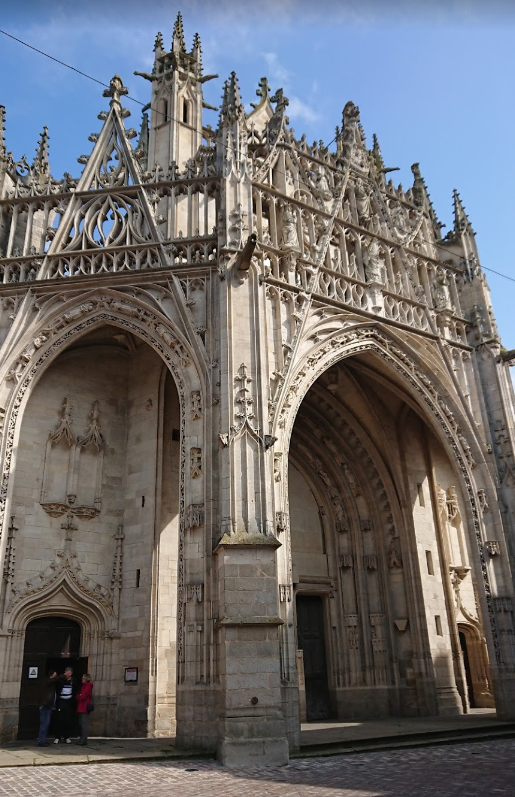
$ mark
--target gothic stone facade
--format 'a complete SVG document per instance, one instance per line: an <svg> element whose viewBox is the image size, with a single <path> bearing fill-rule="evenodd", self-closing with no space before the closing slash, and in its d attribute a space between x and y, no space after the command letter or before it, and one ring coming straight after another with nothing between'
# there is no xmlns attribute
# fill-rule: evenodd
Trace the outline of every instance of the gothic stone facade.
<svg viewBox="0 0 515 797"><path fill-rule="evenodd" d="M471 225L456 193L454 228L444 239L417 164L411 189L393 187L376 138L368 150L355 104L346 104L334 151L296 137L287 119L288 98L262 80L252 113L245 113L234 73L225 83L217 131L202 125L203 76L198 36L188 53L178 17L170 53L157 36L150 102L139 133L125 127L124 86L116 75L107 91L103 123L79 178L50 176L46 128L32 164L14 159L0 134L0 397L1 447L0 734L14 739L38 701L35 693L47 664L72 660L91 672L96 687L93 735L176 735L179 744L217 751L223 762L282 763L298 745L301 719L460 714L474 707L496 707L500 717L515 717L515 664L512 578L515 488L513 393L508 373L510 355L500 343Z"/></svg>

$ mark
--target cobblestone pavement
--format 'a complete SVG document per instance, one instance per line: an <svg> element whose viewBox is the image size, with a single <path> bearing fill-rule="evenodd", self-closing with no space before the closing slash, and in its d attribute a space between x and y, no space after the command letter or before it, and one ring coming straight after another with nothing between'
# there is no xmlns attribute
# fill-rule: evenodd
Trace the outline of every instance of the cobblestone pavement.
<svg viewBox="0 0 515 797"><path fill-rule="evenodd" d="M212 761L144 762L12 768L1 769L0 778L0 797L136 797L289 797L495 797L499 795L515 797L515 740L497 740L480 743L445 745L427 748L409 749L294 760L288 767L259 770L247 769L229 770Z"/></svg>

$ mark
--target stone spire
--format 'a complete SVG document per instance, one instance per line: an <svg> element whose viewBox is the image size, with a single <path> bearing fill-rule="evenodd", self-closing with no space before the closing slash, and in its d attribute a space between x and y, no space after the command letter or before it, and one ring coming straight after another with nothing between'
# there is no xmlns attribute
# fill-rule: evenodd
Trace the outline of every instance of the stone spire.
<svg viewBox="0 0 515 797"><path fill-rule="evenodd" d="M191 54L198 66L198 73L201 74L202 64L202 55L201 42L199 34L195 33L193 40L192 50Z"/></svg>
<svg viewBox="0 0 515 797"><path fill-rule="evenodd" d="M49 140L48 129L45 125L41 134L36 151L36 156L34 160L33 167L36 172L41 175L48 174L50 169L48 154L48 142Z"/></svg>
<svg viewBox="0 0 515 797"><path fill-rule="evenodd" d="M435 211L424 179L421 174L419 164L415 163L410 167L414 176L414 183L412 189L413 198L416 205L420 207L426 206L431 220L436 239L441 239L441 230L444 225L439 221Z"/></svg>
<svg viewBox="0 0 515 797"><path fill-rule="evenodd" d="M154 45L154 51L156 54L156 58L164 52L164 48L163 37L161 32L158 32L156 36L155 42Z"/></svg>
<svg viewBox="0 0 515 797"><path fill-rule="evenodd" d="M240 118L245 114L243 105L240 94L236 73L233 70L229 79L224 82L224 92L222 98L222 104L220 112L220 124Z"/></svg>
<svg viewBox="0 0 515 797"><path fill-rule="evenodd" d="M141 167L146 170L147 166L148 156L149 134L149 119L147 113L143 113L142 118L140 132L138 140L138 144L134 154L140 163Z"/></svg>
<svg viewBox="0 0 515 797"><path fill-rule="evenodd" d="M454 189L453 194L454 216L454 231L457 235L466 231L475 235L475 234L461 199L457 190Z"/></svg>
<svg viewBox="0 0 515 797"><path fill-rule="evenodd" d="M176 21L174 25L172 41L172 52L177 53L185 53L186 51L183 24L182 15L179 11Z"/></svg>
<svg viewBox="0 0 515 797"><path fill-rule="evenodd" d="M385 164L382 155L377 135L374 132L373 137L373 142L372 153L375 165L378 173L385 173Z"/></svg>

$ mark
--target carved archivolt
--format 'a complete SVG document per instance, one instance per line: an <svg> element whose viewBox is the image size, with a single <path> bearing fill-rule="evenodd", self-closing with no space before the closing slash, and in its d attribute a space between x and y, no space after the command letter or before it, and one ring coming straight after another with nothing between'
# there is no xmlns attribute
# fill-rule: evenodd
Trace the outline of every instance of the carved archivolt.
<svg viewBox="0 0 515 797"><path fill-rule="evenodd" d="M181 417L180 439L181 443L179 552L178 573L178 648L179 662L183 657L184 595L184 526L186 446L185 441L186 419L185 413L187 390L201 387L202 379L184 342L164 317L159 317L140 303L107 292L103 294L92 294L75 306L66 308L59 316L54 316L45 324L45 343L34 351L29 360L22 358L14 362L18 368L5 435L4 450L4 462L0 486L0 522L3 527L18 415L25 399L26 394L35 379L49 362L77 336L101 324L113 324L129 331L142 339L158 352L172 373L180 399Z"/></svg>
<svg viewBox="0 0 515 797"><path fill-rule="evenodd" d="M417 363L383 331L373 327L363 327L343 331L332 336L316 347L305 359L284 391L282 400L278 402L271 424L271 431L276 427L283 429L283 436L289 437L299 408L309 388L324 371L347 356L372 350L409 383L421 400L422 405L429 408L431 416L435 418L444 436L462 475L463 483L468 494L472 524L475 533L488 613L494 644L496 659L501 664L501 651L489 576L483 544L480 521L480 508L478 504L476 490L469 471L475 464L470 447L452 412L431 381L418 367Z"/></svg>
<svg viewBox="0 0 515 797"><path fill-rule="evenodd" d="M113 616L112 596L110 591L88 577L83 573L76 553L66 550L60 550L55 553L57 558L44 570L23 584L14 585L11 590L11 598L5 612L9 614L20 604L30 598L43 595L51 590L55 592L56 587L63 581L67 581L74 591L79 593L79 595L102 606L108 615Z"/></svg>

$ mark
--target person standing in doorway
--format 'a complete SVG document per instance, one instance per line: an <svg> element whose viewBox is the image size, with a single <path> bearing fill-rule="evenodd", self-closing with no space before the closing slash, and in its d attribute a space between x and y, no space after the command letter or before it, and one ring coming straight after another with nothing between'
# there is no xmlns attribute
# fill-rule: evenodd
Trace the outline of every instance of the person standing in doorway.
<svg viewBox="0 0 515 797"><path fill-rule="evenodd" d="M54 744L58 744L61 738L68 744L71 744L71 735L74 709L74 699L75 685L73 679L73 669L70 667L66 667L63 676L58 676L57 681L57 699L58 721L58 735L54 740Z"/></svg>
<svg viewBox="0 0 515 797"><path fill-rule="evenodd" d="M93 709L93 702L92 695L93 685L90 674L86 674L82 676L82 683L80 691L76 696L77 704L77 711L80 729L80 734L79 745L88 745L88 733L89 715Z"/></svg>
<svg viewBox="0 0 515 797"><path fill-rule="evenodd" d="M53 711L54 711L56 706L56 684L57 674L56 670L49 670L43 686L42 697L42 701L39 709L40 713L40 725L38 737L38 746L48 746L47 735Z"/></svg>

